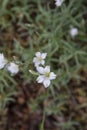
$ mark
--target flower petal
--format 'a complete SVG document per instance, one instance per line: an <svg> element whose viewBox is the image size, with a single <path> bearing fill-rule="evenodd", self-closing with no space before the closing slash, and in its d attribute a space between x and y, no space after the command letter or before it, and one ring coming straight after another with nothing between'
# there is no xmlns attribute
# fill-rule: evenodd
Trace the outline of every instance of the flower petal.
<svg viewBox="0 0 87 130"><path fill-rule="evenodd" d="M44 59L43 61L42 59L41 64L44 65L45 63Z"/></svg>
<svg viewBox="0 0 87 130"><path fill-rule="evenodd" d="M40 58L41 54L40 52L36 52L36 54L35 54L38 58L39 56Z"/></svg>
<svg viewBox="0 0 87 130"><path fill-rule="evenodd" d="M7 64L7 60L4 56L3 53L0 53L0 69L5 68L3 67Z"/></svg>
<svg viewBox="0 0 87 130"><path fill-rule="evenodd" d="M46 74L48 72L49 74L50 70L50 66L46 66L44 70Z"/></svg>
<svg viewBox="0 0 87 130"><path fill-rule="evenodd" d="M43 83L46 89L50 84L50 80L49 79L45 79L43 82Z"/></svg>
<svg viewBox="0 0 87 130"><path fill-rule="evenodd" d="M17 74L19 71L19 66L13 62L10 62L8 66L7 65L7 70L11 73L13 74Z"/></svg>
<svg viewBox="0 0 87 130"><path fill-rule="evenodd" d="M42 83L44 79L44 77L45 76L42 75L38 76L37 81L38 83Z"/></svg>
<svg viewBox="0 0 87 130"><path fill-rule="evenodd" d="M44 60L45 59L47 55L47 53L42 53L41 56Z"/></svg>
<svg viewBox="0 0 87 130"><path fill-rule="evenodd" d="M35 63L36 70L39 66L39 63L37 63L39 62Z"/></svg>
<svg viewBox="0 0 87 130"><path fill-rule="evenodd" d="M37 58L35 56L33 59L33 62L37 62Z"/></svg>
<svg viewBox="0 0 87 130"><path fill-rule="evenodd" d="M39 66L36 68L37 70L40 74L44 74L44 68Z"/></svg>
<svg viewBox="0 0 87 130"><path fill-rule="evenodd" d="M43 83L46 89L50 84L50 81L51 80L47 79L43 81Z"/></svg>
<svg viewBox="0 0 87 130"><path fill-rule="evenodd" d="M52 71L50 74L50 80L57 78L56 77L56 73L55 75Z"/></svg>

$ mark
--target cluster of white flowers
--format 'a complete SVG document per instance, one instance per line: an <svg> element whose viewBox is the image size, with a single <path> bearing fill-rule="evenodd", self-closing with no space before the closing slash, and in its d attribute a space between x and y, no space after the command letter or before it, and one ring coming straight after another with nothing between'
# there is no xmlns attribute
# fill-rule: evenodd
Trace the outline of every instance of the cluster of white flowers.
<svg viewBox="0 0 87 130"><path fill-rule="evenodd" d="M55 0L55 5L58 7L60 7L62 4L64 0Z"/></svg>
<svg viewBox="0 0 87 130"><path fill-rule="evenodd" d="M19 71L19 66L15 63L13 61L9 63L7 59L6 59L2 53L0 53L0 69L6 68L4 69L8 70L11 74L17 74Z"/></svg>
<svg viewBox="0 0 87 130"><path fill-rule="evenodd" d="M33 57L33 62L35 66L38 73L37 72L38 76L36 80L38 83L43 83L43 84L45 87L46 88L50 85L51 81L52 80L56 78L56 74L55 76L54 72L50 72L50 66L43 66L45 65L45 61L47 54L48 53L44 53L36 52L34 59ZM11 73L13 75L18 73L19 71L19 65L13 61L9 62L4 56L3 53L0 53L0 69L4 69ZM31 74L33 71L33 74L35 74L34 71L30 70Z"/></svg>
<svg viewBox="0 0 87 130"><path fill-rule="evenodd" d="M50 66L43 66L45 63L45 59L47 55L47 53L44 53L36 52L35 57L33 59L34 64L38 73L38 76L36 81L39 83L43 83L46 89L50 84L51 82L49 81L55 79L56 78L56 74L55 76L54 72L50 72Z"/></svg>

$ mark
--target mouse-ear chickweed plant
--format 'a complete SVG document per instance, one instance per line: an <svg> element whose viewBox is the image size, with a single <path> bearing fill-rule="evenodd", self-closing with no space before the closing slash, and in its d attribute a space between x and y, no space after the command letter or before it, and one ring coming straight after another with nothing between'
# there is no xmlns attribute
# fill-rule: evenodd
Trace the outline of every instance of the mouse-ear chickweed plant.
<svg viewBox="0 0 87 130"><path fill-rule="evenodd" d="M36 71L38 72L36 72L38 76L36 80L38 83L43 83L43 84L46 89L49 85L50 87L50 82L51 84L50 80L52 80L56 78L56 75L52 72L50 72L50 66L45 66L45 59L47 55L47 53L44 53L36 52L35 57L33 59L34 64L36 68ZM32 70L28 70L31 72L32 74Z"/></svg>
<svg viewBox="0 0 87 130"><path fill-rule="evenodd" d="M38 77L36 81L39 83L43 83L44 87L47 88L50 84L51 83L50 80L52 80L56 78L56 75L52 72L50 72L50 66L46 66L44 65L45 63L45 59L47 55L47 53L44 53L36 52L35 56L37 56L33 58L33 61L35 66L38 73Z"/></svg>
<svg viewBox="0 0 87 130"><path fill-rule="evenodd" d="M56 74L55 76L54 72L50 72L50 66L45 66L45 59L47 55L47 53L36 52L35 57L33 59L34 64L36 68L36 70L37 72L32 71L34 70L29 70L29 72L30 72L34 75L36 72L38 76L36 80L38 83L43 83L44 87L46 88L51 85L49 84L51 83L50 80L52 80L56 78ZM0 69L4 69L11 73L13 75L17 74L19 72L19 68L20 64L15 63L15 61L13 61L9 62L4 56L3 54L0 54Z"/></svg>

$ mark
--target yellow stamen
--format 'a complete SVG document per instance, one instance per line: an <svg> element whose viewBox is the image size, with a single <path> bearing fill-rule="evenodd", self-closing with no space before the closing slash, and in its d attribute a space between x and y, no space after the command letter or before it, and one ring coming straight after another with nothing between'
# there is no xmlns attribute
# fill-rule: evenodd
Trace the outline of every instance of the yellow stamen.
<svg viewBox="0 0 87 130"><path fill-rule="evenodd" d="M46 77L48 77L49 79L50 75L50 71L49 73L46 73Z"/></svg>
<svg viewBox="0 0 87 130"><path fill-rule="evenodd" d="M42 61L42 57L38 57L38 60L41 61Z"/></svg>

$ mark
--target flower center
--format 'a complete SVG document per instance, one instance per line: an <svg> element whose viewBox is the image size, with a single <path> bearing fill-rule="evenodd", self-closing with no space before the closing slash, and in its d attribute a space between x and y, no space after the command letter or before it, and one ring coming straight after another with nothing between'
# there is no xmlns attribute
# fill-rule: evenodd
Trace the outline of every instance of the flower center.
<svg viewBox="0 0 87 130"><path fill-rule="evenodd" d="M38 57L38 60L41 61L42 61L42 57Z"/></svg>
<svg viewBox="0 0 87 130"><path fill-rule="evenodd" d="M45 74L48 79L50 76L50 72L49 72Z"/></svg>

